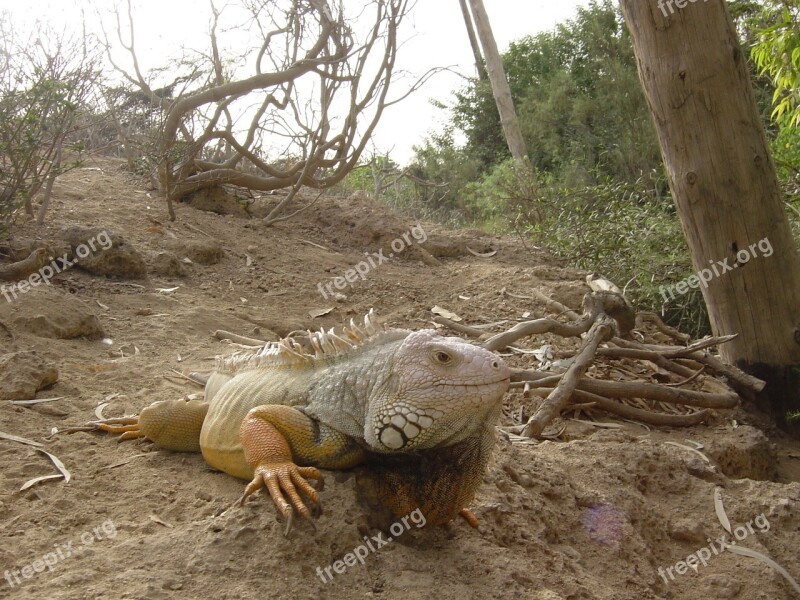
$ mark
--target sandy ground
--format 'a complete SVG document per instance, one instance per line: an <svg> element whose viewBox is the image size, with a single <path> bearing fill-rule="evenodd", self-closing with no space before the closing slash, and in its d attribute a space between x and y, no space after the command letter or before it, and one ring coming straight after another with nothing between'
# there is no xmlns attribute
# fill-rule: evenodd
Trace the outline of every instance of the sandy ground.
<svg viewBox="0 0 800 600"><path fill-rule="evenodd" d="M73 268L9 302L0 297L1 378L0 431L39 442L71 471L72 481L48 480L19 491L32 478L57 473L49 459L32 446L0 439L0 598L383 598L487 598L543 600L685 598L787 599L797 597L782 577L759 561L719 549L727 541L767 554L799 579L800 446L780 434L760 415L740 409L717 414L709 424L687 430L653 429L612 419L613 429L572 421L561 440L519 444L500 435L491 465L472 507L482 526L476 531L461 521L442 528L396 527L392 540L352 565L330 566L381 531L361 491L368 471L326 472L317 530L301 522L286 539L272 503L260 492L242 507L231 507L243 491L243 482L208 468L199 455L169 453L142 441L121 443L109 436L82 432L45 439L50 431L88 421L103 402L105 416L131 415L153 401L199 392L173 372L209 371L214 357L237 349L211 336L218 328L268 340L299 328L331 327L374 308L389 325L430 328L430 309L437 304L476 324L548 315L536 302L499 293L504 289L520 296L533 287L576 309L585 291L584 273L560 267L543 252L512 238L491 237L476 231L449 231L389 212L366 198L327 198L299 218L269 228L240 214L220 215L180 205L176 223L168 223L161 201L117 162L105 161L59 178L46 229L20 224L10 248L18 255L37 237L59 252L69 238L103 230L126 245L118 264L94 264L93 271L127 273L127 278L111 278ZM404 248L340 291L325 285L405 233ZM27 406L9 403L31 377L46 376L48 367L58 369L58 381L36 394L56 401ZM532 413L538 400L508 394L504 426ZM719 488L734 534L725 533L714 511L714 489ZM547 343L569 349L575 342L543 336L525 342L533 349ZM466 246L478 252L498 251L491 259L471 255ZM692 568L684 563L691 554L704 560ZM330 308L329 314L313 319L308 312ZM688 440L701 443L705 461ZM415 249L424 234L426 253ZM143 264L148 275L133 279Z"/></svg>

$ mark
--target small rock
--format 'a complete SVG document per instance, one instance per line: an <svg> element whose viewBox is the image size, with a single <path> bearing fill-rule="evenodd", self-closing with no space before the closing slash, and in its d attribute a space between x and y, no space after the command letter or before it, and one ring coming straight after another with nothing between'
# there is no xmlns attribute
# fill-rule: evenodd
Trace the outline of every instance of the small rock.
<svg viewBox="0 0 800 600"><path fill-rule="evenodd" d="M181 241L171 243L172 250L177 254L188 258L194 263L208 266L219 263L224 256L224 252L220 244L216 240L204 239L203 240Z"/></svg>
<svg viewBox="0 0 800 600"><path fill-rule="evenodd" d="M695 544L700 544L704 543L707 537L701 522L686 518L670 524L669 533L672 538L679 541L683 541Z"/></svg>
<svg viewBox="0 0 800 600"><path fill-rule="evenodd" d="M35 351L27 351L8 354L0 356L0 400L27 400L35 398L36 392L40 389L51 385L57 381L59 374L55 365L43 359Z"/></svg>
<svg viewBox="0 0 800 600"><path fill-rule="evenodd" d="M169 580L164 582L162 586L164 590L169 590L174 591L179 590L183 588L183 583L179 581L173 580Z"/></svg>
<svg viewBox="0 0 800 600"><path fill-rule="evenodd" d="M703 577L701 585L705 588L705 593L699 597L716 598L725 600L734 598L738 596L742 588L742 584L725 574L714 574Z"/></svg>
<svg viewBox="0 0 800 600"><path fill-rule="evenodd" d="M245 526L240 529L235 533L234 538L236 539L240 539L244 537L254 536L257 534L257 530L253 527L249 526Z"/></svg>
<svg viewBox="0 0 800 600"><path fill-rule="evenodd" d="M776 472L777 456L774 445L770 443L764 433L760 430L748 425L742 425L734 430L716 437L707 443L703 452L717 463L723 473L729 477L738 479L772 480Z"/></svg>
<svg viewBox="0 0 800 600"><path fill-rule="evenodd" d="M87 304L72 295L64 293L50 286L42 285L29 290L13 303L0 304L0 320L13 319L14 325L40 337L59 339L70 339L82 337L93 339L103 338L104 334L103 329L96 315Z"/></svg>
<svg viewBox="0 0 800 600"><path fill-rule="evenodd" d="M157 274L166 277L185 277L187 273L186 267L174 253L170 252L160 252L151 260L151 270Z"/></svg>
<svg viewBox="0 0 800 600"><path fill-rule="evenodd" d="M71 247L70 261L75 261L74 266L89 273L128 279L138 279L146 276L146 267L141 254L121 236L110 232L106 229L90 227L72 227L61 231L60 237Z"/></svg>

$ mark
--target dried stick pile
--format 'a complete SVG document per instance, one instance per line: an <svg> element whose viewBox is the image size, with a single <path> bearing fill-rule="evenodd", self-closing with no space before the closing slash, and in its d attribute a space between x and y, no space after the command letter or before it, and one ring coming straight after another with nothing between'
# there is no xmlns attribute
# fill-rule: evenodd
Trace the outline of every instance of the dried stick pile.
<svg viewBox="0 0 800 600"><path fill-rule="evenodd" d="M583 337L580 349L573 355L563 355L569 366L562 372L539 370L513 369L512 388L522 388L525 397L536 396L544 397L544 401L526 422L506 429L511 433L530 438L542 436L547 426L564 411L580 409L592 413L600 411L655 426L691 426L704 421L711 410L733 408L739 404L741 397L751 398L764 388L763 382L705 352L708 348L728 342L736 336L708 338L686 346L689 337L666 326L652 313L636 313L620 293L598 286L592 286L597 290L584 296L581 315L535 291L533 296L518 296L502 290L507 296L544 302L548 308L569 318L571 323L545 318L520 323L500 334L490 335L485 330L467 326L437 315L434 321L476 341L487 349L527 355L532 353L512 345L531 335L552 334L562 337ZM610 381L587 376L588 368L620 360L639 361L640 366L652 369L666 383L652 383L639 380ZM640 330L647 322L682 345L646 344Z"/></svg>

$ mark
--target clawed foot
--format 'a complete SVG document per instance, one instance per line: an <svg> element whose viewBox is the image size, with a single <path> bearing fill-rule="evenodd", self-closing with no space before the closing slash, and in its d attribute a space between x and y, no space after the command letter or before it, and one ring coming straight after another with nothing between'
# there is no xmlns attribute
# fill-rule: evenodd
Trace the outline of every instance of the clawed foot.
<svg viewBox="0 0 800 600"><path fill-rule="evenodd" d="M96 421L91 421L83 425L60 430L56 433L71 433L83 431L101 431L113 434L121 434L117 441L123 441L145 437L145 435L140 431L138 415L128 417L112 418Z"/></svg>
<svg viewBox="0 0 800 600"><path fill-rule="evenodd" d="M273 501L280 512L287 520L287 533L291 526L295 513L310 521L312 516L311 512L298 493L298 489L314 503L318 505L318 493L305 478L318 480L321 476L320 471L313 467L301 467L291 462L277 462L264 464L256 467L253 480L248 485L238 504L243 504L246 498L260 489L266 487Z"/></svg>

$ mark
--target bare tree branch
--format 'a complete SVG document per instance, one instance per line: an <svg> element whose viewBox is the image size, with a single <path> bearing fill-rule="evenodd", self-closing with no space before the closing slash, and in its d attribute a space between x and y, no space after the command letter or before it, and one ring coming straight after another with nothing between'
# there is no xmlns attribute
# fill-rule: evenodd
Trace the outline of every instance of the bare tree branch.
<svg viewBox="0 0 800 600"><path fill-rule="evenodd" d="M119 61L113 63L127 81L163 113L156 147L153 151L159 186L167 201L171 216L174 220L173 202L201 189L229 183L263 192L291 187L290 195L273 210L266 222L274 222L303 186L323 190L341 181L357 164L385 108L412 94L439 70L428 71L396 99L386 100L393 82L398 45L397 31L408 10L410 0L369 0L359 22L347 22L341 4L334 8L325 0L285 0L281 2L242 0L219 9L212 1L207 54L199 54L189 73L177 79L193 83L174 97L158 92L144 75L136 55L133 15L128 0L127 25L123 28L119 13L116 22L117 45L128 55L130 71L123 70ZM229 62L222 37L239 33L257 35L260 42L238 62ZM237 26L225 29L222 24L229 10L238 16ZM106 36L107 53L112 57L112 45Z"/></svg>

